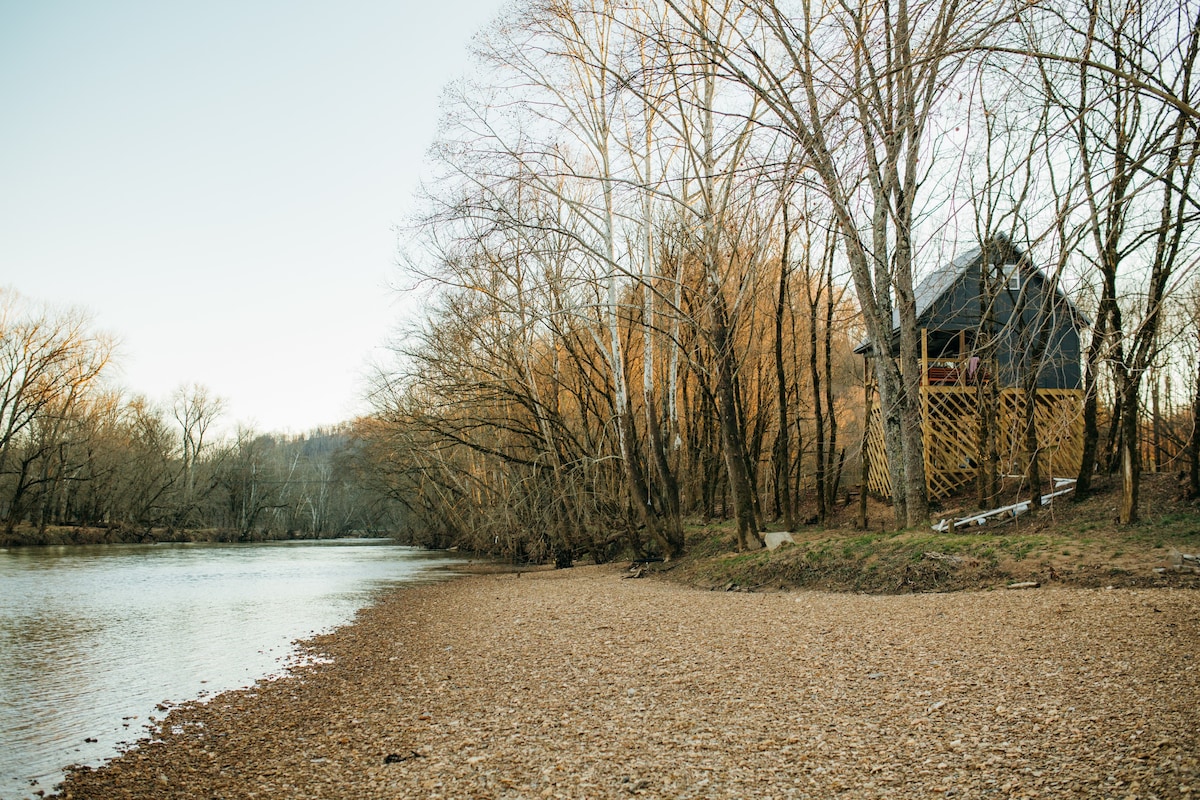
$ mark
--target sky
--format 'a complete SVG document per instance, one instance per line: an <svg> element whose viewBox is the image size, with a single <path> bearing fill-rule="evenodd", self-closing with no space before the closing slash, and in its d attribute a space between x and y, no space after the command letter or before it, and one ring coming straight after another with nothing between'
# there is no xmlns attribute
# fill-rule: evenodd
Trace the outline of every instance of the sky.
<svg viewBox="0 0 1200 800"><path fill-rule="evenodd" d="M468 70L470 39L501 13L503 0L207 0L193 4L154 0L0 0L0 284L30 300L88 310L96 327L119 340L114 383L162 403L180 386L200 383L225 402L225 422L267 431L300 433L362 414L370 365L386 359L386 344L417 308L396 288L396 227L412 211L427 147L435 137L442 86Z"/></svg>

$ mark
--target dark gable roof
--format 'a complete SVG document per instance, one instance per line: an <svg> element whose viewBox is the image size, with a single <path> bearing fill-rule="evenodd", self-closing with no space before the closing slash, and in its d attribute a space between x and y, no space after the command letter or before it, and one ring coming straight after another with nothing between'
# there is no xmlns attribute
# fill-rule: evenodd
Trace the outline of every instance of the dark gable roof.
<svg viewBox="0 0 1200 800"><path fill-rule="evenodd" d="M973 268L979 263L982 253L982 248L976 245L925 276L914 289L914 297L918 326L927 321L924 317L946 293L950 291L967 270ZM1045 274L1030 265L1023 252L1004 238L998 237L994 246L1006 249L1004 264L1015 264L1023 273ZM1058 288L1057 294L1066 301L1069 310L1079 326L1091 323ZM894 338L899 331L899 310L893 307L892 332ZM870 350L871 343L868 337L853 350L859 355Z"/></svg>
<svg viewBox="0 0 1200 800"><path fill-rule="evenodd" d="M934 304L949 290L967 270L978 263L981 255L981 249L977 246L962 254L943 266L936 269L924 277L914 289L914 296L917 319L919 323ZM893 334L899 330L899 316L898 309L893 309Z"/></svg>

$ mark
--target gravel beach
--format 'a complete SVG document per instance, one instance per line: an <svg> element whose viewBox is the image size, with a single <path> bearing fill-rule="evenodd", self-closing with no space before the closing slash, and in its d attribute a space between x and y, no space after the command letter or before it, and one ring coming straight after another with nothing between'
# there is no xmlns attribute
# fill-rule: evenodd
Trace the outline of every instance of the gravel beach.
<svg viewBox="0 0 1200 800"><path fill-rule="evenodd" d="M172 711L154 740L98 769L73 772L60 791L64 798L498 798L1079 797L1200 797L1200 594L1186 590L1047 589L888 596L803 593L710 593L655 579L627 580L612 566L514 574L478 575L387 594L353 624L309 643L320 660L287 677Z"/></svg>

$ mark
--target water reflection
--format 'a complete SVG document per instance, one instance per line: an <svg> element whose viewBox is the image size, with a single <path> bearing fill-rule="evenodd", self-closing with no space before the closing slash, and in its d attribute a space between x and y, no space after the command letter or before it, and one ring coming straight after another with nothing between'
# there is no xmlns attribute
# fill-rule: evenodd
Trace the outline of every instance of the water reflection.
<svg viewBox="0 0 1200 800"><path fill-rule="evenodd" d="M292 641L344 623L383 585L432 579L444 574L433 569L453 562L444 554L429 553L374 540L341 540L333 542L274 543L250 545L124 545L0 550L0 789L0 798L21 798L38 789L50 790L68 763L98 763L112 754L119 743L135 741L160 702L177 702L250 684L285 667L292 654Z"/></svg>

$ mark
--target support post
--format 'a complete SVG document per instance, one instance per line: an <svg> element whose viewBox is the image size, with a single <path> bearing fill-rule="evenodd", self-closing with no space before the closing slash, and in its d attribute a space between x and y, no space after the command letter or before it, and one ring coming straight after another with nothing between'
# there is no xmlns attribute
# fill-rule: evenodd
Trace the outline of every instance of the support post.
<svg viewBox="0 0 1200 800"><path fill-rule="evenodd" d="M921 328L921 368L922 372L921 381L921 386L925 387L929 387L928 340L928 330L925 328Z"/></svg>

